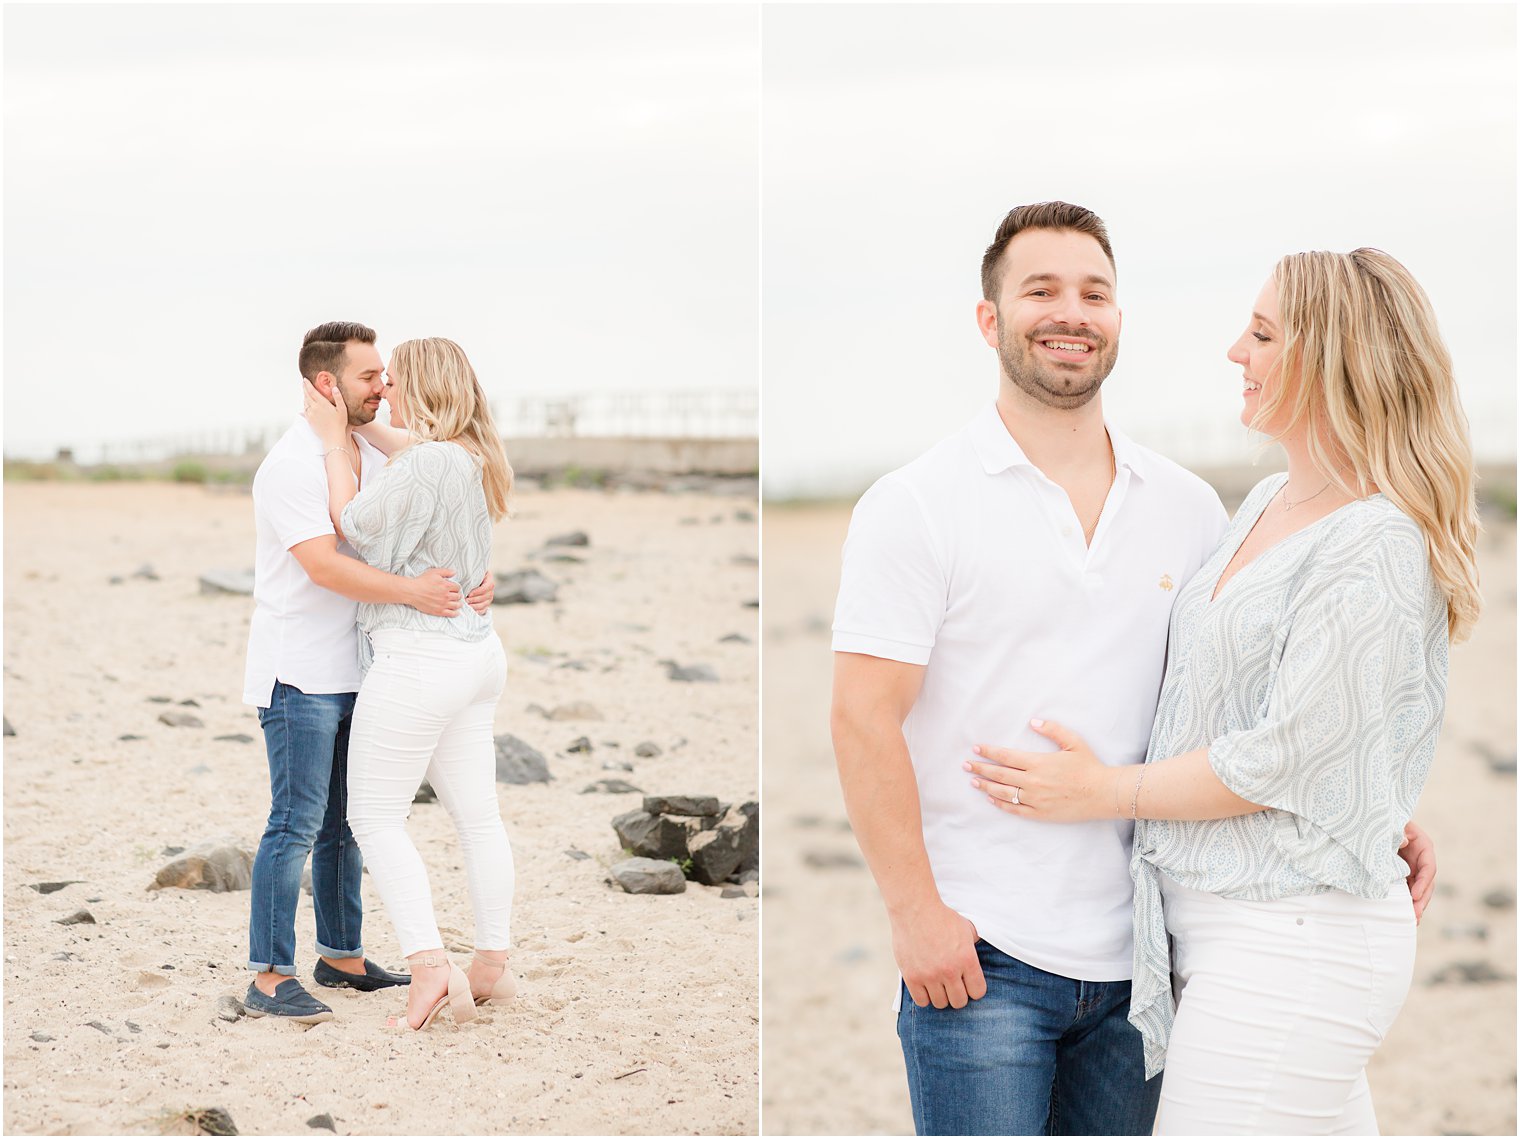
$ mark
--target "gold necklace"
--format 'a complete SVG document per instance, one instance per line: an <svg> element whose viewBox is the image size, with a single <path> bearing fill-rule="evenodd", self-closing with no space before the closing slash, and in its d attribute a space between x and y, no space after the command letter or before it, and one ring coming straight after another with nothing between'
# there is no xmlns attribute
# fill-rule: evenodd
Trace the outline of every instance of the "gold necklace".
<svg viewBox="0 0 1520 1139"><path fill-rule="evenodd" d="M1285 510L1289 511L1311 500L1324 492L1330 486L1328 479L1326 483L1313 494L1296 502L1290 501L1287 495L1287 483L1285 482L1283 487L1281 496L1284 504Z"/></svg>
<svg viewBox="0 0 1520 1139"><path fill-rule="evenodd" d="M1101 519L1106 502L1116 480L1116 457L1111 439L1105 431L1105 436L1110 448L1111 469L1110 482L1099 511L1090 529L1084 528L1085 543L1090 546Z"/></svg>

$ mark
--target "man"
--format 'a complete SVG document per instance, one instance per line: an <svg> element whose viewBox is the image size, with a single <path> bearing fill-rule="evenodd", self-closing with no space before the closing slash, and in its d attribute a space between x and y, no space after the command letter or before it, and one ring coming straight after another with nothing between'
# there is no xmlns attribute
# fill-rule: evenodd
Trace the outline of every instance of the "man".
<svg viewBox="0 0 1520 1139"><path fill-rule="evenodd" d="M963 765L979 741L1043 751L1029 720L1047 717L1077 730L1111 764L1143 762L1163 673L1171 598L1215 548L1228 520L1218 497L1204 481L1126 438L1103 418L1099 389L1115 363L1121 324L1112 251L1102 219L1081 207L1054 202L1017 207L1005 217L984 257L977 326L1001 364L998 396L966 428L871 487L855 509L846 543L835 625L834 744L847 810L887 907L901 978L897 1020L919 1134L1150 1134L1161 1080L1145 1081L1140 1035L1127 1022L1131 965L1130 823L1116 821L1054 826L1010 818L973 790Z"/></svg>
<svg viewBox="0 0 1520 1139"><path fill-rule="evenodd" d="M249 967L256 972L243 1003L252 1016L276 1015L308 1024L332 1018L331 1008L308 994L295 977L294 919L305 861L311 855L318 958L314 979L320 985L369 991L409 983L409 976L388 972L364 958L360 936L362 857L346 822L347 753L350 721L360 680L356 617L358 601L405 604L432 615L457 614L461 595L450 568L434 568L412 580L367 566L338 538L329 514L325 459L319 438L304 418L299 418L265 456L253 481L258 553L243 702L257 706L268 754L272 805L253 868ZM373 422L385 383L374 330L353 322L331 322L305 334L298 368L325 398L343 401L354 428ZM351 433L344 450L364 487L386 463L385 455ZM487 611L495 588L489 576L467 599L479 613Z"/></svg>

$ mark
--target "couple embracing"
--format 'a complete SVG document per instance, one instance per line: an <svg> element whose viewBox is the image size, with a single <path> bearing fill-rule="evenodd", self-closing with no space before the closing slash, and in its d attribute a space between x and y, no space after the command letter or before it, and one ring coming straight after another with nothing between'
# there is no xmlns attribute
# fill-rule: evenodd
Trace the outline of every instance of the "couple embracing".
<svg viewBox="0 0 1520 1139"><path fill-rule="evenodd" d="M256 707L266 741L272 803L253 868L246 1011L313 1024L333 1015L296 980L294 920L306 858L311 855L318 985L364 991L409 986L403 1029L426 1029L446 1007L458 1023L475 1017L477 1003L510 1000L516 988L507 966L513 886L513 858L496 799L492 726L505 678L506 658L488 612L494 591L489 569L492 523L505 515L512 473L479 382L461 348L445 338L406 341L383 366L372 328L336 321L307 332L299 354L306 411L270 450L253 481L258 554L243 701ZM468 975L449 960L436 924L426 870L403 825L424 776L457 826L475 918L475 953ZM361 872L367 863L411 972L394 974L366 959L361 938ZM390 427L374 422L382 396L390 404ZM463 601L456 580L479 583Z"/></svg>
<svg viewBox="0 0 1520 1139"><path fill-rule="evenodd" d="M1227 357L1242 369L1242 422L1283 446L1288 470L1260 481L1231 520L1205 482L1125 437L1103 417L1099 388L1115 363L1121 322L1115 261L1103 221L1082 207L1050 201L1013 209L983 257L979 329L1000 360L999 395L966 428L874 485L856 506L845 547L834 633L834 745L850 821L887 905L900 972L898 1027L919 1134L1376 1134L1364 1068L1400 1009L1411 981L1416 923L1434 883L1434 848L1410 820L1433 756L1444 708L1448 644L1467 635L1478 613L1474 467L1449 359L1426 296L1403 266L1377 249L1287 255L1275 267Z"/></svg>

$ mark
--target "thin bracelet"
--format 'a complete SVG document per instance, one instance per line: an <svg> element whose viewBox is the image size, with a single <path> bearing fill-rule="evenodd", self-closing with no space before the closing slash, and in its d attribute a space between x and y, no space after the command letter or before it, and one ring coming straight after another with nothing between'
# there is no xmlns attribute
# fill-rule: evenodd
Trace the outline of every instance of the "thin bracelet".
<svg viewBox="0 0 1520 1139"><path fill-rule="evenodd" d="M345 446L339 446L334 448L329 449L323 453L324 465L327 457L334 453L342 452L344 455L351 473L354 473L357 482L357 471L352 458L349 454Z"/></svg>
<svg viewBox="0 0 1520 1139"><path fill-rule="evenodd" d="M1140 771L1135 787L1131 803L1130 814L1131 821L1137 821L1137 811L1138 799L1143 781L1147 770L1148 765L1142 763Z"/></svg>

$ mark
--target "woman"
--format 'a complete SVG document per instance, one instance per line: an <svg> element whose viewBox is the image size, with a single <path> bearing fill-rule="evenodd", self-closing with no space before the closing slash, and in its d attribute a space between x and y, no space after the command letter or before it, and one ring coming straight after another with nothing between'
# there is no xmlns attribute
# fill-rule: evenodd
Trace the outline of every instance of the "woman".
<svg viewBox="0 0 1520 1139"><path fill-rule="evenodd" d="M1242 421L1283 445L1289 470L1263 480L1242 504L1218 550L1177 597L1171 619L1168 667L1145 765L1106 768L1076 735L1051 722L1032 725L1062 747L1046 755L978 747L972 784L1014 815L1058 822L1117 816L1134 820L1135 966L1130 1017L1145 1039L1148 1076L1165 1066L1157 1133L1376 1134L1364 1067L1402 1005L1412 974L1415 918L1398 851L1432 758L1444 709L1448 644L1466 637L1479 610L1474 551L1477 530L1473 462L1449 360L1427 298L1403 265L1378 250L1285 256L1259 296L1249 325L1228 355L1244 372ZM1174 1021L1169 972L1182 982Z"/></svg>
<svg viewBox="0 0 1520 1139"><path fill-rule="evenodd" d="M514 875L511 851L497 805L492 726L505 678L505 655L490 618L466 609L451 618L434 617L397 605L360 604L361 664L366 670L353 715L348 778L349 823L412 968L405 1025L425 1029L447 1005L458 1023L475 1017L475 1002L510 999L516 987L506 969ZM453 566L462 580L480 580L488 572L492 522L505 516L512 475L484 395L464 352L452 341L435 338L402 342L389 360L387 396L393 425L362 428L365 436L392 457L374 482L356 493L346 414L307 385L306 413L324 443L331 516L341 534L370 565L412 576L421 564ZM425 775L458 828L475 918L475 955L468 975L448 961L434 917L426 869L404 826L415 793Z"/></svg>

